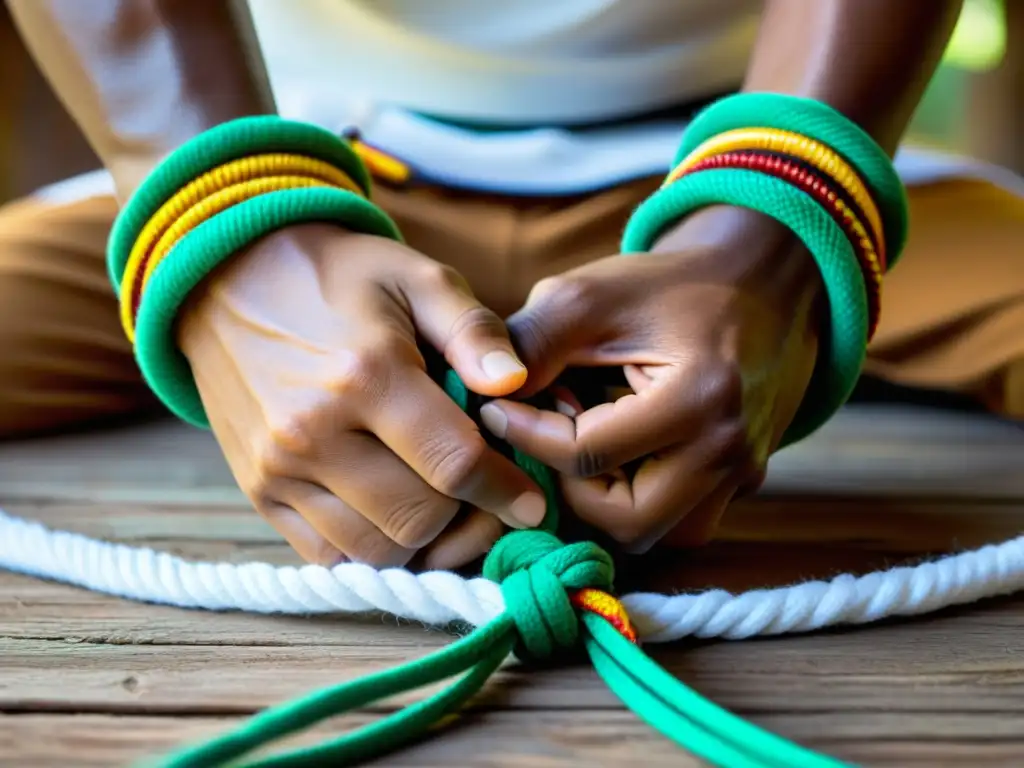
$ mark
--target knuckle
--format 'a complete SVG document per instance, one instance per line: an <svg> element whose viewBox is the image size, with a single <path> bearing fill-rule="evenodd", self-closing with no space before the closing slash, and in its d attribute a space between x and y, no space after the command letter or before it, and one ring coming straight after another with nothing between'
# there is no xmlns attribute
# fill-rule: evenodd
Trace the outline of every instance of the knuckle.
<svg viewBox="0 0 1024 768"><path fill-rule="evenodd" d="M380 347L373 347L339 353L335 363L336 367L329 378L328 389L333 396L344 398L361 397L372 390L387 374L388 364Z"/></svg>
<svg viewBox="0 0 1024 768"><path fill-rule="evenodd" d="M394 566L407 559L399 554L399 547L383 533L378 530L371 530L355 536L346 548L346 554L351 561L378 568Z"/></svg>
<svg viewBox="0 0 1024 768"><path fill-rule="evenodd" d="M249 470L242 475L238 473L239 484L246 495L251 499L264 499L273 495L273 488L279 479L287 476L291 473L295 454L285 448L272 432L268 432L266 438L254 448Z"/></svg>
<svg viewBox="0 0 1024 768"><path fill-rule="evenodd" d="M370 343L353 350L344 351L337 354L333 362L334 368L329 378L326 389L332 397L342 400L359 400L373 402L378 401L389 388L395 369L396 363L406 357L408 344L393 334L385 334Z"/></svg>
<svg viewBox="0 0 1024 768"><path fill-rule="evenodd" d="M576 312L586 313L588 309L594 305L595 283L589 278L583 275L576 275L570 276L561 275L544 278L537 283L531 295L531 299L541 302L555 308L573 308Z"/></svg>
<svg viewBox="0 0 1024 768"><path fill-rule="evenodd" d="M652 537L652 527L645 519L632 519L617 522L607 532L615 542L628 551L640 553L647 548L647 543Z"/></svg>
<svg viewBox="0 0 1024 768"><path fill-rule="evenodd" d="M504 325L501 320L493 311L482 305L478 305L467 308L459 314L453 323L448 335L453 338L469 333L482 333L488 335L505 335Z"/></svg>
<svg viewBox="0 0 1024 768"><path fill-rule="evenodd" d="M750 438L748 426L743 419L730 419L718 425L711 441L711 452L717 466L730 467L742 473L753 472L759 463L757 457L754 443Z"/></svg>
<svg viewBox="0 0 1024 768"><path fill-rule="evenodd" d="M733 419L741 419L743 412L744 402L744 384L743 373L738 365L723 362L716 364L710 364L705 366L703 375L705 384L703 388L707 395L708 401L708 410L720 418Z"/></svg>
<svg viewBox="0 0 1024 768"><path fill-rule="evenodd" d="M311 551L306 559L310 563L324 567L330 568L339 563L339 550L324 538L317 537ZM343 555L341 559L347 559Z"/></svg>
<svg viewBox="0 0 1024 768"><path fill-rule="evenodd" d="M316 441L313 432L311 415L303 411L291 411L268 417L266 437L257 452L257 465L262 473L283 474L292 457L309 457L314 453Z"/></svg>
<svg viewBox="0 0 1024 768"><path fill-rule="evenodd" d="M418 549L430 543L440 531L438 511L431 498L422 497L406 500L393 506L386 514L382 528L387 536L399 546L409 549ZM440 518L442 524L448 517Z"/></svg>
<svg viewBox="0 0 1024 768"><path fill-rule="evenodd" d="M608 455L593 450L585 446L578 446L569 458L566 474L583 478L589 478L605 474L614 468Z"/></svg>
<svg viewBox="0 0 1024 768"><path fill-rule="evenodd" d="M417 276L417 282L434 289L443 290L454 290L463 291L468 287L462 275L454 268L449 265L437 261L423 260L420 266Z"/></svg>
<svg viewBox="0 0 1024 768"><path fill-rule="evenodd" d="M427 457L427 464L430 469L431 485L443 495L454 498L461 498L477 481L477 473L489 447L481 436L477 439L466 440L455 446L438 444L434 446Z"/></svg>

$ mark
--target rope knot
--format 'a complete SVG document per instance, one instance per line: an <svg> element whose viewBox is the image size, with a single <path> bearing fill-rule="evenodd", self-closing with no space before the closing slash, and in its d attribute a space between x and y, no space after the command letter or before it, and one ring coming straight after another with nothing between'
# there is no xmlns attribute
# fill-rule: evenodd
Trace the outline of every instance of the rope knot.
<svg viewBox="0 0 1024 768"><path fill-rule="evenodd" d="M507 610L515 623L520 639L515 654L522 659L540 660L575 648L579 639L579 619L570 594L589 588L604 591L611 590L615 569L610 555L596 544L588 542L565 544L552 534L541 530L522 530L509 533L497 542L486 559L483 568L484 577L500 583Z"/></svg>

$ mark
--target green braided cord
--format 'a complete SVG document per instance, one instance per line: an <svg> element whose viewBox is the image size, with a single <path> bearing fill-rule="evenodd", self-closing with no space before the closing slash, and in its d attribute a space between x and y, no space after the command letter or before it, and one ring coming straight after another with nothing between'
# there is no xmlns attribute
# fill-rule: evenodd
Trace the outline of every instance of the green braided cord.
<svg viewBox="0 0 1024 768"><path fill-rule="evenodd" d="M650 725L691 752L713 764L733 768L849 768L847 764L813 752L753 725L708 701L669 674L601 617L593 614L583 614L582 620L586 627L586 647L597 672L630 709Z"/></svg>
<svg viewBox="0 0 1024 768"><path fill-rule="evenodd" d="M435 653L415 661L311 694L301 699L264 711L235 731L194 747L184 749L158 763L159 768L218 768L229 765L239 768L297 768L309 766L350 766L398 748L421 737L445 717L453 713L479 691L510 653L514 640L514 629L508 616L501 616L466 637ZM367 704L453 677L464 672L464 676L455 683L430 697L343 736L318 745L256 759L242 764L235 761L266 744Z"/></svg>
<svg viewBox="0 0 1024 768"><path fill-rule="evenodd" d="M782 447L807 436L827 421L848 399L859 377L865 356L868 324L865 282L852 246L842 230L811 196L782 180L743 169L714 169L688 175L657 191L638 207L627 224L621 246L622 254L646 252L666 227L698 209L713 204L729 204L756 210L775 219L789 228L803 241L816 261L827 291L830 317L829 332L821 339L817 365L799 410L783 438Z"/></svg>
<svg viewBox="0 0 1024 768"><path fill-rule="evenodd" d="M680 162L703 142L726 131L749 128L769 128L794 132L816 140L830 147L854 167L875 198L882 218L889 270L896 264L905 246L908 232L908 202L905 188L888 155L869 134L840 112L820 101L778 93L744 93L730 96L715 102L701 111L687 127L673 165Z"/></svg>
<svg viewBox="0 0 1024 768"><path fill-rule="evenodd" d="M539 530L512 531L498 541L484 562L483 576L500 583L506 609L502 615L446 648L404 665L322 690L256 715L240 728L205 743L186 748L155 763L146 763L147 768L300 768L351 766L383 756L424 736L474 696L512 651L522 658L542 659L574 650L581 641L598 673L622 701L647 723L694 754L720 768L850 768L843 763L816 754L754 726L707 701L666 672L601 617L589 613L577 614L567 593L586 587L612 591L615 567L609 554L592 542L564 544L551 532ZM240 762L242 758L276 740L367 704L459 675L463 676L440 692L363 727L318 745ZM528 461L520 463L551 499L557 499L555 475L542 464ZM446 393L465 408L469 394L462 380L450 372L445 379ZM558 505L550 504L544 526L557 527Z"/></svg>
<svg viewBox="0 0 1024 768"><path fill-rule="evenodd" d="M217 266L256 240L285 227L302 222L332 222L355 231L401 240L401 235L392 220L375 204L352 192L326 187L317 187L271 192L235 205L202 223L183 237L153 271L138 311L135 349L138 363L145 379L154 392L176 416L196 426L208 427L208 420L187 361L174 343L174 325L179 310L191 291Z"/></svg>
<svg viewBox="0 0 1024 768"><path fill-rule="evenodd" d="M347 142L325 129L311 124L287 120L276 116L266 115L241 118L221 124L198 135L175 150L152 171L127 202L114 223L108 244L107 259L108 273L114 288L118 290L131 249L146 223L172 195L202 174L225 163L258 153L286 152L306 155L332 164L345 173L370 197L371 179L361 160Z"/></svg>
<svg viewBox="0 0 1024 768"><path fill-rule="evenodd" d="M557 537L559 497L554 473L538 460L517 451L514 460L544 490L548 510L540 529L510 532L498 541L484 562L483 576L500 584L506 608L502 615L440 651L405 665L322 690L261 713L233 732L184 749L155 764L161 768L305 768L316 766L349 766L384 755L425 735L470 700L512 652L522 658L543 659L573 651L583 644L601 677L629 707L656 729L720 768L840 768L842 764L815 754L750 725L710 703L665 672L599 616L577 613L568 593L588 587L612 592L615 571L610 555L593 542L562 543ZM359 195L335 189L313 188L269 193L230 208L191 230L155 269L141 303L136 325L136 351L144 376L157 395L182 419L203 427L208 423L187 362L174 345L173 328L176 314L191 290L222 261L261 237L294 223L321 221L400 240L397 228L381 210ZM438 693L361 728L318 745L240 762L243 758L278 739L377 700L456 677L456 681ZM829 247L842 258L828 263L837 276L827 286L856 293L857 281L841 274L854 254L840 231L832 232L796 197L783 195L775 213L796 229L803 221L815 256ZM675 212L706 204L707 189L697 188L688 199L676 191L671 196L655 195L644 206ZM464 411L469 407L469 391L452 370L444 378L445 391ZM842 342L867 328L863 305L860 317L851 316L832 334ZM631 225L640 242L649 234L635 223L644 221L639 211ZM159 199L159 184L150 185L151 205ZM743 182L722 181L721 188L744 187ZM112 276L124 269L111 257ZM692 185L678 183L666 190L688 190ZM766 193L762 188L749 195L754 199ZM737 205L748 198L736 191ZM115 244L112 254L128 252ZM176 179L175 189L189 179Z"/></svg>

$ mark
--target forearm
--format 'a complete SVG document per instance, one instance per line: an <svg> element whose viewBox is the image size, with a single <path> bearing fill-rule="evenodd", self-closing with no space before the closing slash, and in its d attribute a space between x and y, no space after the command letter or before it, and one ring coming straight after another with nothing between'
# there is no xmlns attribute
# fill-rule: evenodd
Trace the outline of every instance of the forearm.
<svg viewBox="0 0 1024 768"><path fill-rule="evenodd" d="M888 152L892 155L939 61L956 22L963 0L767 0L762 26L744 86L744 91L769 91L813 98L827 103L863 127ZM659 240L656 251L684 250L695 245L720 247L728 251L748 254L752 248L770 255L782 252L807 253L780 223L750 210L713 206L688 217ZM809 257L804 260L806 276L815 280L816 270Z"/></svg>
<svg viewBox="0 0 1024 768"><path fill-rule="evenodd" d="M934 71L956 22L962 0L768 0L758 42L744 83L744 91L768 91L817 99L830 105L864 128L888 153L893 154ZM710 249L730 257L721 259L722 279L754 286L758 292L775 297L793 307L795 321L801 307L811 312L814 327L822 325L824 287L809 251L785 225L753 210L726 206L712 206L696 212L665 232L653 249L665 253L688 253L695 249Z"/></svg>
<svg viewBox="0 0 1024 768"><path fill-rule="evenodd" d="M235 117L273 112L273 104L245 0L7 0L13 17L27 45L47 79L114 179L121 199L127 197L155 165L175 147L208 128Z"/></svg>
<svg viewBox="0 0 1024 768"><path fill-rule="evenodd" d="M938 64L958 18L963 0L767 0L760 32L744 86L744 91L772 91L822 100L862 126L888 152L893 154Z"/></svg>

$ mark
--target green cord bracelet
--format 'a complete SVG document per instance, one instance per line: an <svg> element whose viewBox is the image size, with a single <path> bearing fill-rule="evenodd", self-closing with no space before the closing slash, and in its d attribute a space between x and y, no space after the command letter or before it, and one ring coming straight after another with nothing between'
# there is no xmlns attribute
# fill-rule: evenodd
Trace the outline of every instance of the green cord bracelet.
<svg viewBox="0 0 1024 768"><path fill-rule="evenodd" d="M307 155L332 164L345 173L370 197L371 187L370 177L360 158L346 142L326 129L310 124L268 115L241 118L221 124L198 135L175 150L154 169L127 202L114 223L108 244L107 257L108 274L116 292L119 287L130 252L145 224L174 193L202 174L225 163L257 153L287 152Z"/></svg>
<svg viewBox="0 0 1024 768"><path fill-rule="evenodd" d="M329 221L355 231L401 241L401 235L393 222L379 207L355 193L332 188L305 188L268 193L236 205L202 223L180 240L154 271L141 301L136 322L136 355L142 374L152 390L176 416L195 426L207 427L208 421L188 363L177 347L173 336L176 317L187 296L214 268L256 240L292 224Z"/></svg>
<svg viewBox="0 0 1024 768"><path fill-rule="evenodd" d="M906 191L889 157L873 138L851 120L823 102L784 94L770 93L741 93L718 100L699 113L687 127L673 163L677 165L703 142L729 130L761 127L795 132L824 143L841 155L857 170L875 197L883 220L889 269L896 264L905 246L908 232L908 205Z"/></svg>
<svg viewBox="0 0 1024 768"><path fill-rule="evenodd" d="M819 755L753 726L704 699L663 670L601 615L576 611L567 593L589 587L611 592L614 574L611 557L593 542L563 544L554 534L559 519L557 483L548 467L517 451L514 460L545 492L548 512L540 530L511 532L497 542L484 564L484 576L500 583L506 608L497 618L441 651L403 666L330 688L260 713L234 732L182 751L158 763L163 768L223 768L279 738L374 701L461 675L449 688L360 729L317 746L247 761L246 768L308 768L312 766L348 766L384 755L426 734L475 694L512 651L524 657L545 658L583 646L599 674L622 701L651 726L719 768L850 768L841 762ZM191 290L222 261L262 236L292 224L315 221L336 222L347 228L400 240L398 229L382 211L363 197L341 190L317 188L270 193L232 207L195 228L180 241L153 273L137 316L136 349L143 374L153 390L180 418L202 427L208 422L187 362L173 342L175 315ZM825 364L814 375L824 393L818 403L844 399L850 369L859 371L867 322L863 280L851 247L832 219L807 196L783 182L748 171L709 171L686 178L655 194L637 211L625 235L623 252L645 250L667 223L703 205L721 202L762 210L771 199L771 214L803 237L823 270L832 312L832 334ZM442 386L462 409L468 408L469 392L456 374L449 370ZM188 179L162 189L152 185L149 193L156 206ZM814 424L829 406L809 409L808 424ZM147 218L136 212L139 229ZM252 144L238 155L251 154Z"/></svg>
<svg viewBox="0 0 1024 768"><path fill-rule="evenodd" d="M810 434L828 420L849 397L860 374L865 355L867 332L867 310L865 284L856 256L848 240L833 219L807 194L783 181L751 171L735 169L706 170L685 176L656 192L640 205L628 222L621 244L622 254L646 252L668 226L700 208L715 204L728 204L756 210L775 219L792 230L810 250L820 270L828 295L830 330L822 344L818 362L806 395L796 416L783 438L782 446L793 443Z"/></svg>

